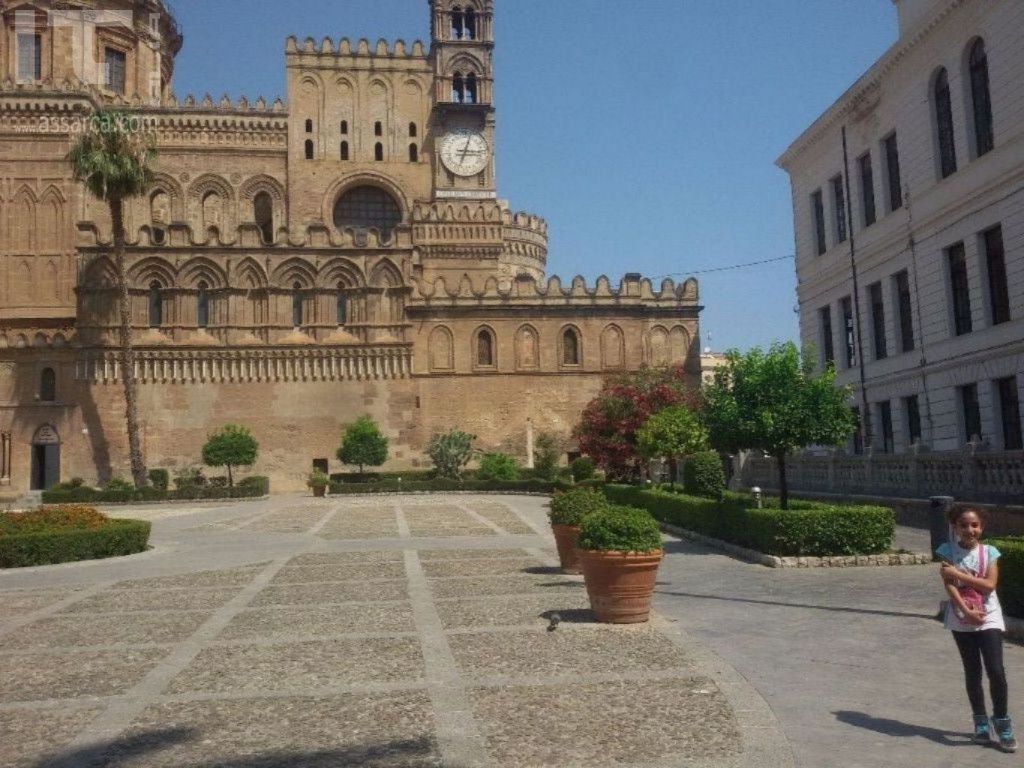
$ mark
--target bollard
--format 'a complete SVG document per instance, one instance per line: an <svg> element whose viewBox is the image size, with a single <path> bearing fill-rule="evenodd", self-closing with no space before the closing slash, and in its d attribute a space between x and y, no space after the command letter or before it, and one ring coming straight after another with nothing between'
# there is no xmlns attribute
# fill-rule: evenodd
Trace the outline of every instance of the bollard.
<svg viewBox="0 0 1024 768"><path fill-rule="evenodd" d="M758 509L763 509L763 502L762 491L760 487L756 486L750 489L754 497Z"/></svg>
<svg viewBox="0 0 1024 768"><path fill-rule="evenodd" d="M942 544L948 542L949 532L948 513L954 504L954 498L949 496L934 496L930 498L929 519L929 528L931 540L931 549L932 553Z"/></svg>

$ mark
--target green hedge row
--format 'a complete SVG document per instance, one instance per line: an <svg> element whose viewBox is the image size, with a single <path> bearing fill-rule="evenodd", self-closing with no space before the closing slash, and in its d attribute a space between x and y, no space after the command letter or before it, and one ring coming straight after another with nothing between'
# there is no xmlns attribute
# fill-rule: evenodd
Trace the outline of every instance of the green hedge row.
<svg viewBox="0 0 1024 768"><path fill-rule="evenodd" d="M847 506L802 502L790 510L749 508L750 500L732 495L721 501L631 486L608 485L604 492L613 503L639 507L647 510L662 522L778 557L880 554L890 549L895 531L895 516L890 508L871 506Z"/></svg>
<svg viewBox="0 0 1024 768"><path fill-rule="evenodd" d="M142 552L147 548L151 525L149 521L111 519L96 529L68 529L0 536L0 568L24 567L120 556Z"/></svg>
<svg viewBox="0 0 1024 768"><path fill-rule="evenodd" d="M1003 611L1008 615L1024 619L1024 538L1004 538L985 541L994 546L1002 553L999 562L999 579L997 591Z"/></svg>
<svg viewBox="0 0 1024 768"><path fill-rule="evenodd" d="M332 482L330 486L330 493L336 495L378 493L397 493L463 491L527 493L551 493L555 490L571 487L563 483L537 480L495 481L464 480L460 481L438 479L425 481L362 483L353 484Z"/></svg>
<svg viewBox="0 0 1024 768"><path fill-rule="evenodd" d="M258 498L269 494L269 478L261 476L252 476L244 479L233 487L200 486L163 490L151 486L146 488L126 490L108 490L96 489L84 486L65 489L55 489L43 492L42 499L45 504L97 503L121 503L151 501L195 500L241 498Z"/></svg>

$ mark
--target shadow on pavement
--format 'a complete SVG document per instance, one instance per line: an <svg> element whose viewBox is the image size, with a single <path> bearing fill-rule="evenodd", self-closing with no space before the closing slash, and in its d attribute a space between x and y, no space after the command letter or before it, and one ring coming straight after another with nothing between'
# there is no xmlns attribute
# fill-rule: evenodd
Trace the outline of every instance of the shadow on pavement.
<svg viewBox="0 0 1024 768"><path fill-rule="evenodd" d="M878 609L856 608L839 606L828 606L749 598L731 597L717 595L661 590L656 590L656 594L680 597L684 597L775 606L802 608L832 612L861 614L934 620L934 614L893 611L889 611Z"/></svg>
<svg viewBox="0 0 1024 768"><path fill-rule="evenodd" d="M974 746L973 742L961 733L921 726L891 719L874 717L862 712L841 710L832 712L838 721L850 725L894 737L920 737L945 746Z"/></svg>
<svg viewBox="0 0 1024 768"><path fill-rule="evenodd" d="M251 754L228 759L209 759L198 756L175 760L173 764L177 768L338 768L342 766L364 766L368 768L437 768L442 764L434 741L426 736L417 739L401 740L369 745L358 745L312 751L275 751L262 754ZM166 749L171 746L200 738L200 732L189 727L148 732L79 750L51 758L39 764L37 768L114 768L148 753ZM149 761L135 761L135 765L148 765Z"/></svg>
<svg viewBox="0 0 1024 768"><path fill-rule="evenodd" d="M561 575L564 573L560 567L536 566L521 569L523 573L538 575Z"/></svg>
<svg viewBox="0 0 1024 768"><path fill-rule="evenodd" d="M540 618L550 621L553 617L558 616L560 621L564 623L574 624L589 623L596 623L596 619L593 613L590 609L565 609L563 610L549 610L540 614Z"/></svg>

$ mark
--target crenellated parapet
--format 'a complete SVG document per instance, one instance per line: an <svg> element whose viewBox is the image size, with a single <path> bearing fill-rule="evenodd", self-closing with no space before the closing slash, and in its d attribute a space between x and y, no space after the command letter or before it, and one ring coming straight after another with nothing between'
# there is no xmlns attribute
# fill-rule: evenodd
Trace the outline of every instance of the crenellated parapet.
<svg viewBox="0 0 1024 768"><path fill-rule="evenodd" d="M313 58L333 58L341 60L352 60L360 58L371 58L386 66L387 60L426 60L426 50L423 43L417 39L409 47L404 40L399 39L391 43L381 38L372 48L370 42L365 38L357 40L355 45L346 37L340 38L336 43L331 37L325 37L318 43L313 37L308 37L300 43L293 35L286 40L286 57ZM352 61L343 62L350 65Z"/></svg>

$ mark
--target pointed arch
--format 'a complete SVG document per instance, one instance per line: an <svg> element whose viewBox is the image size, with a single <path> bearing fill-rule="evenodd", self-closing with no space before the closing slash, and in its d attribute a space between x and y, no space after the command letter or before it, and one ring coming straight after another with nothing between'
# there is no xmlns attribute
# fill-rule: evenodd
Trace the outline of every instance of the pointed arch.
<svg viewBox="0 0 1024 768"><path fill-rule="evenodd" d="M520 370L529 370L539 368L540 336L536 328L531 324L523 324L516 332L515 341L515 349L516 367Z"/></svg>
<svg viewBox="0 0 1024 768"><path fill-rule="evenodd" d="M403 280L400 272L396 266L388 259L383 259L374 267L371 278L370 283L373 287L379 287L388 288L399 287L403 285Z"/></svg>
<svg viewBox="0 0 1024 768"><path fill-rule="evenodd" d="M601 350L602 368L606 370L616 370L625 367L625 359L624 334L618 325L612 324L605 327L601 335Z"/></svg>
<svg viewBox="0 0 1024 768"><path fill-rule="evenodd" d="M11 207L11 250L17 252L29 252L33 250L36 231L35 217L37 200L33 191L28 186L22 186L15 195Z"/></svg>
<svg viewBox="0 0 1024 768"><path fill-rule="evenodd" d="M44 268L44 275L41 287L42 291L40 298L55 302L60 299L61 291L59 268L55 260L49 259Z"/></svg>
<svg viewBox="0 0 1024 768"><path fill-rule="evenodd" d="M98 256L91 260L84 271L82 283L84 287L92 289L110 289L117 287L117 280L116 271L111 260L105 256Z"/></svg>
<svg viewBox="0 0 1024 768"><path fill-rule="evenodd" d="M40 251L50 253L61 250L64 241L63 232L63 211L64 201L63 196L55 186L51 185L44 192L37 205L36 222Z"/></svg>
<svg viewBox="0 0 1024 768"><path fill-rule="evenodd" d="M487 325L482 325L475 330L472 336L472 347L471 352L474 369L489 369L496 368L498 360L497 338L493 329Z"/></svg>
<svg viewBox="0 0 1024 768"><path fill-rule="evenodd" d="M148 257L133 265L128 271L128 277L129 285L139 289L147 289L154 280L159 283L162 288L173 288L177 282L177 274L173 265L165 259L160 257Z"/></svg>
<svg viewBox="0 0 1024 768"><path fill-rule="evenodd" d="M429 336L428 345L428 354L430 372L446 372L454 370L454 339L451 330L447 327L442 325L434 328Z"/></svg>
<svg viewBox="0 0 1024 768"><path fill-rule="evenodd" d="M167 196L168 204L167 219L164 223L168 224L177 221L181 221L184 217L184 193L180 184L172 175L162 172L158 172L154 174L149 196L151 201L154 194L161 192Z"/></svg>
<svg viewBox="0 0 1024 768"><path fill-rule="evenodd" d="M276 288L291 291L295 283L299 283L302 289L309 289L315 287L317 283L317 273L314 267L308 262L300 258L290 258L278 266L272 273L270 279L270 285Z"/></svg>
<svg viewBox="0 0 1024 768"><path fill-rule="evenodd" d="M358 266L351 259L341 258L335 258L325 264L320 270L317 286L321 288L334 289L340 286L347 288L359 288L364 287L366 283Z"/></svg>
<svg viewBox="0 0 1024 768"><path fill-rule="evenodd" d="M268 287L268 280L265 270L261 264L252 257L247 257L241 261L234 267L230 284L244 290L260 289Z"/></svg>
<svg viewBox="0 0 1024 768"><path fill-rule="evenodd" d="M657 366L666 365L670 362L669 353L669 331L664 327L659 325L651 329L647 336L647 342L646 346L647 354L647 361L650 366Z"/></svg>
<svg viewBox="0 0 1024 768"><path fill-rule="evenodd" d="M205 282L208 290L221 290L227 287L228 283L226 275L221 267L209 258L201 257L194 257L185 263L178 271L178 287L197 289L200 282Z"/></svg>
<svg viewBox="0 0 1024 768"><path fill-rule="evenodd" d="M560 365L564 367L577 367L582 365L583 357L582 336L577 326L571 324L562 327L559 338L559 355Z"/></svg>
<svg viewBox="0 0 1024 768"><path fill-rule="evenodd" d="M31 303L35 294L31 263L30 264L28 259L22 259L13 267L13 274L11 282L11 303L23 305Z"/></svg>
<svg viewBox="0 0 1024 768"><path fill-rule="evenodd" d="M669 345L669 362L673 364L684 364L689 360L691 345L691 336L688 330L682 325L676 325L670 330Z"/></svg>

